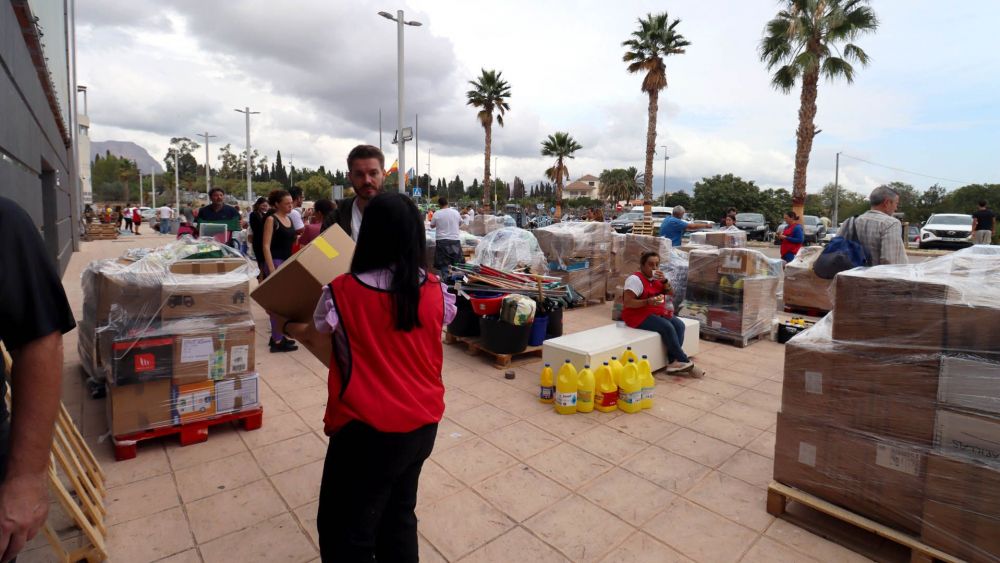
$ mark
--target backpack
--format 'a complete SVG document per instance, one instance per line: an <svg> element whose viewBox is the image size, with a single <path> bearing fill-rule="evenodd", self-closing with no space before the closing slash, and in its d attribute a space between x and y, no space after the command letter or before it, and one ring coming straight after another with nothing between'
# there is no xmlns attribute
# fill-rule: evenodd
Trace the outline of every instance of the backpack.
<svg viewBox="0 0 1000 563"><path fill-rule="evenodd" d="M871 258L867 249L858 240L854 217L843 224L838 235L834 237L814 263L813 270L817 276L823 279L833 279L837 273L858 267L871 266Z"/></svg>

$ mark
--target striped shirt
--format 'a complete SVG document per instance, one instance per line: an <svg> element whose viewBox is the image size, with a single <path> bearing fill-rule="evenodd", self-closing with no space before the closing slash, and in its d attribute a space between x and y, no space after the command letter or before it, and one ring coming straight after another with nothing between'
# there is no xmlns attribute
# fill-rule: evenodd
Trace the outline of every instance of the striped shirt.
<svg viewBox="0 0 1000 563"><path fill-rule="evenodd" d="M907 264L908 260L902 236L902 225L899 220L883 212L872 209L853 220L857 230L857 239L870 253L872 266L891 264Z"/></svg>

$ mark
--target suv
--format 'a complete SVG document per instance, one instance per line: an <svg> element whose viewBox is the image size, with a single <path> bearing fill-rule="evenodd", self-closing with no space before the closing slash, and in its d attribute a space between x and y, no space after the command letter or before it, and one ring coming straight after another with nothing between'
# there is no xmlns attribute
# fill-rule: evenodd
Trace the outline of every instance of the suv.
<svg viewBox="0 0 1000 563"><path fill-rule="evenodd" d="M827 233L827 229L818 216L804 215L802 223L804 232L805 243L817 243L824 239Z"/></svg>
<svg viewBox="0 0 1000 563"><path fill-rule="evenodd" d="M768 225L762 213L738 213L736 216L736 222L735 226L741 230L746 232L748 240L755 240L766 241L770 234Z"/></svg>
<svg viewBox="0 0 1000 563"><path fill-rule="evenodd" d="M626 234L632 232L634 222L641 221L643 217L643 213L641 212L630 212L622 214L610 222L611 226L617 233Z"/></svg>
<svg viewBox="0 0 1000 563"><path fill-rule="evenodd" d="M918 246L922 249L937 246L966 247L972 245L972 225L973 219L971 215L963 214L933 214L921 228Z"/></svg>

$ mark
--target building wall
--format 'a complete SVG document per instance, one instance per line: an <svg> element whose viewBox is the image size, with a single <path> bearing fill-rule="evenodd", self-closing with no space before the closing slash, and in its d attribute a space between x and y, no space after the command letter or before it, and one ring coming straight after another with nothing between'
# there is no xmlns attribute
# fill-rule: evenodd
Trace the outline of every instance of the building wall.
<svg viewBox="0 0 1000 563"><path fill-rule="evenodd" d="M60 113L71 116L72 106L53 111L38 73L12 4L9 0L0 0L0 195L12 199L23 207L34 221L45 241L47 251L63 272L80 237L73 218L78 216L77 173L71 144L64 139L59 127ZM71 54L67 48L60 51L47 48L45 54L48 58L47 64L59 70L51 74L68 82L56 90L66 105L72 105L72 99L60 93L76 90L66 69L70 66ZM46 38L61 35L65 37L72 20L65 18L65 10L57 10L46 19L39 21ZM75 124L65 123L66 131L71 131ZM52 17L63 17L62 21L52 21ZM56 2L65 8L65 2Z"/></svg>

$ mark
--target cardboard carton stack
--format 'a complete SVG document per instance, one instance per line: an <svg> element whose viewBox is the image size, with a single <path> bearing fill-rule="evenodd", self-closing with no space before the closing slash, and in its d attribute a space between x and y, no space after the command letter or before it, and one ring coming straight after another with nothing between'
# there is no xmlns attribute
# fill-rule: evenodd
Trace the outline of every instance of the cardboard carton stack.
<svg viewBox="0 0 1000 563"><path fill-rule="evenodd" d="M613 253L611 271L606 283L608 295L615 299L620 299L624 286L625 279L639 270L641 256L647 252L657 252L661 259L661 270L671 261L672 249L670 240L662 237L630 234L616 235L612 242ZM671 284L676 285L672 279Z"/></svg>
<svg viewBox="0 0 1000 563"><path fill-rule="evenodd" d="M822 253L823 247L814 246L802 248L792 262L788 263L785 269L784 302L786 306L804 309L813 309L825 312L832 310L835 296L834 280L826 280L816 275L813 270L813 265Z"/></svg>
<svg viewBox="0 0 1000 563"><path fill-rule="evenodd" d="M680 316L700 321L702 333L739 341L747 341L754 337L771 331L777 307L777 296L781 290L782 272L780 262L769 259L759 251L743 248L725 248L721 249L696 249L688 253L688 268L686 298L680 310Z"/></svg>
<svg viewBox="0 0 1000 563"><path fill-rule="evenodd" d="M489 233L504 227L504 217L487 214L477 214L473 219L468 229L471 234L482 237Z"/></svg>
<svg viewBox="0 0 1000 563"><path fill-rule="evenodd" d="M118 259L91 262L82 277L85 299L80 330L79 349L82 362L91 379L108 387L108 424L114 437L258 407L254 324L250 312L250 280L258 274L256 266L221 244L183 240L158 250Z"/></svg>
<svg viewBox="0 0 1000 563"><path fill-rule="evenodd" d="M612 265L612 237L613 231L609 223L599 222L564 222L533 230L533 232L548 263L549 275L560 278L563 282L570 285L589 302L596 301L604 302L606 295L606 285Z"/></svg>
<svg viewBox="0 0 1000 563"><path fill-rule="evenodd" d="M836 279L837 299L833 313L787 344L781 411L778 418L774 473L775 480L811 493L860 514L922 538L925 543L969 561L995 561L1000 549L1000 340L982 335L1000 330L1000 258L977 256L971 271L962 253L914 266L883 266L840 273Z"/></svg>
<svg viewBox="0 0 1000 563"><path fill-rule="evenodd" d="M745 248L747 245L747 233L744 231L735 230L731 231L699 231L691 233L690 244L695 245L704 245L719 248Z"/></svg>

